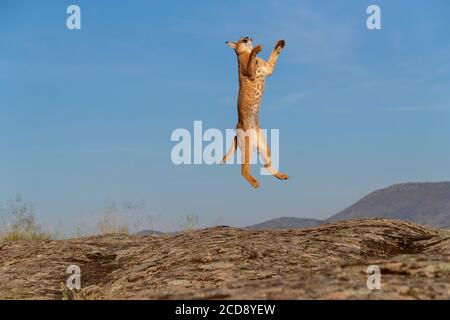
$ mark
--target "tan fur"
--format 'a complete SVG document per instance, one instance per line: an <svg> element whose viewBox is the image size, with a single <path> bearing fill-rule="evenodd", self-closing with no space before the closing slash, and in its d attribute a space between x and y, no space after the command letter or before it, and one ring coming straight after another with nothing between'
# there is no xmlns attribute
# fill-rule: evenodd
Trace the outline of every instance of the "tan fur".
<svg viewBox="0 0 450 320"><path fill-rule="evenodd" d="M238 146L241 150L242 154L242 161L241 172L244 178L255 188L259 187L259 183L250 173L250 163L254 147L256 147L260 156L263 160L265 168L273 175L279 179L285 180L289 178L286 174L279 172L272 167L271 160L270 150L266 142L259 124L259 114L260 106L265 86L265 78L273 73L278 57L285 45L285 40L278 41L267 62L256 56L262 50L262 46L259 45L253 48L252 43L252 39L248 37L244 37L237 42L226 42L230 47L234 49L237 55L238 62L239 82L237 134L230 149L223 158L222 163L226 163L229 158L233 156Z"/></svg>

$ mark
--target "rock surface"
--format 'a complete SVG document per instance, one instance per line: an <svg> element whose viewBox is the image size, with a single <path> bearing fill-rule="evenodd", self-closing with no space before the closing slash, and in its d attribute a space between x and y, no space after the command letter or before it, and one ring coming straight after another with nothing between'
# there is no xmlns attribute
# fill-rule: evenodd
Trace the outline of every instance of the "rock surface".
<svg viewBox="0 0 450 320"><path fill-rule="evenodd" d="M306 229L280 230L249 230L225 227L219 227L169 236L152 236L142 237L115 235L91 237L71 240L35 242L15 242L0 246L0 299L59 299L66 298L89 299L319 299L450 299L450 231L432 229L406 222L381 219L369 219L339 222ZM65 273L68 265L78 265L81 270L82 291L70 291L61 286L69 275ZM378 265L381 270L381 290L369 290L366 284L368 276L366 272L369 265Z"/></svg>

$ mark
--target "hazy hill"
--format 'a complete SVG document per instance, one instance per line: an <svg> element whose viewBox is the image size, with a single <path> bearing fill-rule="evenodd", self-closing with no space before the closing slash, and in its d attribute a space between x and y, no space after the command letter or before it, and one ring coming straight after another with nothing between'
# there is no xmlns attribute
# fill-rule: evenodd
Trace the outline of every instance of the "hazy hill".
<svg viewBox="0 0 450 320"><path fill-rule="evenodd" d="M331 217L328 221L346 220L379 217L405 220L421 224L444 228L450 228L450 182L442 182L438 183L410 183L398 184L372 192L344 210Z"/></svg>
<svg viewBox="0 0 450 320"><path fill-rule="evenodd" d="M349 207L328 219L323 221L315 219L289 217L277 218L247 227L250 229L278 229L307 228L317 226L329 222L344 220L375 218L379 218L398 219L441 228L450 228L450 182L440 182L438 183L409 183L397 184L383 189L377 190L367 195Z"/></svg>
<svg viewBox="0 0 450 320"><path fill-rule="evenodd" d="M321 220L304 218L284 217L281 217L250 226L246 227L249 229L253 229L257 230L264 229L280 229L301 228L307 228L317 226L325 222Z"/></svg>

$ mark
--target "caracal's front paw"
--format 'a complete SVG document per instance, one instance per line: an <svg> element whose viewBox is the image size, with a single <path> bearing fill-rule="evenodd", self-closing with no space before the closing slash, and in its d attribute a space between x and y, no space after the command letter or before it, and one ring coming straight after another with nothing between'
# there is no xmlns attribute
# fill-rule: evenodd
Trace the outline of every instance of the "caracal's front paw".
<svg viewBox="0 0 450 320"><path fill-rule="evenodd" d="M280 49L284 48L286 43L285 40L279 40L276 45L275 48L276 49Z"/></svg>
<svg viewBox="0 0 450 320"><path fill-rule="evenodd" d="M257 45L253 50L254 53L257 54L261 52L263 48L262 45Z"/></svg>
<svg viewBox="0 0 450 320"><path fill-rule="evenodd" d="M285 180L289 179L289 176L288 175L284 173L278 172L276 175L275 173L275 177L281 180Z"/></svg>

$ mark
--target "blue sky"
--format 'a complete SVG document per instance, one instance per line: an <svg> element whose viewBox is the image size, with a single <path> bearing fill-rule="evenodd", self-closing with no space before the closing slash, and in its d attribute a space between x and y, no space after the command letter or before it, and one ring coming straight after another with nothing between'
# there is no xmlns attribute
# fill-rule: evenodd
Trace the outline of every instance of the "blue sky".
<svg viewBox="0 0 450 320"><path fill-rule="evenodd" d="M411 181L441 181L450 179L450 2L446 0L384 1L159 1L5 1L0 4L0 204L17 194L34 204L38 218L47 226L58 226L69 232L78 224L102 213L111 202L145 202L145 213L160 217L154 228L169 229L189 212L196 212L203 227L216 223L243 226L280 216L325 218L344 208L372 190L395 183ZM234 52L225 45L225 40L236 40L242 35L248 35L265 47L260 56L266 59L277 39L285 39L287 44L274 74L268 81L261 113L262 127L280 129L280 167L293 178L283 183L269 176L258 177L256 166L252 170L262 183L260 189L254 190L242 179L237 166L174 166L170 160L171 132L178 127L192 129L194 120L202 120L204 128L234 128L236 123L237 67ZM369 31L366 27L366 7L377 3L382 9L382 30ZM71 4L80 5L82 13L82 30L69 31L66 27L66 7Z"/></svg>

